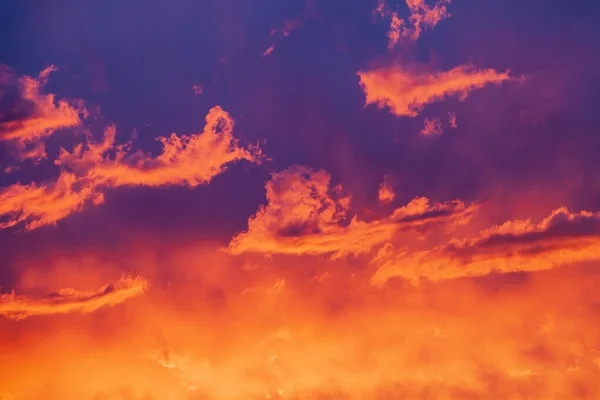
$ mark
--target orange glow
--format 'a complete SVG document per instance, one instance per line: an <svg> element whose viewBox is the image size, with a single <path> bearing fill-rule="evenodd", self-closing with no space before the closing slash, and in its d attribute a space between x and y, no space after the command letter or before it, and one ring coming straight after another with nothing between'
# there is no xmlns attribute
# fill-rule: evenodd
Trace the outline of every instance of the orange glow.
<svg viewBox="0 0 600 400"><path fill-rule="evenodd" d="M364 274L347 264L316 259L265 260L255 269L241 269L237 261L207 246L172 249L160 246L152 263L141 250L131 249L128 262L151 279L166 267L178 275L169 286L151 286L144 295L114 307L98 309L95 313L43 316L46 329L37 332L42 316L19 321L0 320L0 347L4 361L0 366L0 388L15 399L62 398L170 399L311 398L445 398L449 399L490 398L589 398L600 389L596 376L600 370L596 348L600 338L596 329L593 302L599 300L597 289L600 279L597 273L584 275L582 267L538 273L525 287L500 286L495 292L473 282L452 280L431 286L373 288L365 285ZM82 260L71 254L64 262L82 265ZM8 334L18 329L22 333L18 337ZM88 269L99 268L88 261Z"/></svg>
<svg viewBox="0 0 600 400"><path fill-rule="evenodd" d="M445 72L435 72L431 73L415 69L411 69L397 65L357 73L360 79L360 85L366 96L366 105L375 104L380 108L389 107L390 111L397 116L417 116L422 110L426 104L441 100L448 96L459 96L465 99L470 91L481 88L490 83L498 84L509 79L508 72L500 73L492 69L479 70L469 65L462 65Z"/></svg>

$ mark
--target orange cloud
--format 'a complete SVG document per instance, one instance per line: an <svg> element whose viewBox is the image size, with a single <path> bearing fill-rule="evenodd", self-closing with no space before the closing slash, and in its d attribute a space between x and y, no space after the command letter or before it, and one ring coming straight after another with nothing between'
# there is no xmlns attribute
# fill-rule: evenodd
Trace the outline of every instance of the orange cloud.
<svg viewBox="0 0 600 400"><path fill-rule="evenodd" d="M190 135L162 137L158 139L163 147L161 154L155 157L139 152L128 154L129 145L115 145L116 128L113 126L106 128L102 142L90 142L85 146L79 143L71 153L63 149L55 163L61 166L62 170L56 182L45 185L32 184L26 185L16 184L0 191L0 216L4 218L0 224L0 228L11 227L24 222L27 230L54 223L83 208L86 203L101 204L104 200L102 187L183 185L191 187L209 183L213 177L225 171L228 164L244 159L253 162L260 162L262 155L258 147L252 147L248 150L241 147L232 134L234 123L230 115L217 105L211 109L206 117L206 125L202 133Z"/></svg>
<svg viewBox="0 0 600 400"><path fill-rule="evenodd" d="M116 282L108 285L94 292L84 292L69 288L60 290L56 293L41 297L22 295L16 295L14 292L0 295L0 314L10 319L19 320L38 315L60 314L77 312L82 313L89 313L106 306L115 306L146 291L147 281L140 277L124 277Z"/></svg>
<svg viewBox="0 0 600 400"><path fill-rule="evenodd" d="M409 19L413 27L410 30L403 34L413 40L417 40L424 29L432 29L442 20L450 17L446 5L450 3L450 0L441 0L435 3L433 7L428 6L425 2L425 0L405 0L411 13Z"/></svg>
<svg viewBox="0 0 600 400"><path fill-rule="evenodd" d="M381 249L373 261L379 268L373 279L373 283L382 284L392 277L400 277L416 283L421 280L435 281L465 277L481 276L493 273L530 272L550 269L567 264L600 259L600 214L583 211L579 213L570 213L565 207L554 211L546 218L536 224L528 220L508 221L502 225L486 229L476 238L451 240L448 244L428 250L413 253L405 252L396 253L389 243Z"/></svg>
<svg viewBox="0 0 600 400"><path fill-rule="evenodd" d="M82 209L88 200L95 204L101 204L104 200L102 193L97 192L95 185L68 172L62 172L56 182L48 185L39 185L35 183L27 185L15 184L0 191L0 214L3 218L0 223L0 229L16 226L21 223L25 223L26 229L31 230L46 225L53 224L69 215Z"/></svg>
<svg viewBox="0 0 600 400"><path fill-rule="evenodd" d="M387 48L392 49L402 41L406 40L414 42L419 38L423 30L432 29L442 20L450 17L446 4L450 4L450 0L442 0L438 1L431 7L426 4L424 0L405 0L411 14L408 19L409 24L394 11L389 11L383 0L379 0L377 7L373 12L374 17L378 15L382 18L390 17L390 27L387 35L389 40Z"/></svg>
<svg viewBox="0 0 600 400"><path fill-rule="evenodd" d="M38 159L45 157L45 152L42 147L36 146L33 152L26 149L27 144L32 143L49 136L58 129L77 126L81 124L80 114L86 115L85 109L77 102L70 102L66 100L55 100L55 94L42 94L41 91L47 82L49 74L57 69L53 66L49 66L41 72L37 78L26 76L18 78L6 67L0 67L0 90L3 94L0 100L0 140L14 142L21 159L30 158Z"/></svg>
<svg viewBox="0 0 600 400"><path fill-rule="evenodd" d="M464 100L470 91L481 88L488 84L493 83L499 84L509 78L509 72L500 73L492 69L479 70L469 65L462 65L445 72L432 72L420 71L415 68L410 69L399 65L389 66L358 73L361 87L366 95L366 105L375 104L380 108L389 107L390 111L397 116L408 116L413 117L419 114L426 104L442 100L449 96L459 96Z"/></svg>
<svg viewBox="0 0 600 400"><path fill-rule="evenodd" d="M395 197L395 193L393 187L393 179L391 175L385 175L384 179L379 188L378 195L378 199L380 203L385 204L390 203Z"/></svg>
<svg viewBox="0 0 600 400"><path fill-rule="evenodd" d="M440 120L436 118L430 119L426 118L424 122L424 127L419 133L424 136L438 136L443 134L443 129L442 124Z"/></svg>
<svg viewBox="0 0 600 400"><path fill-rule="evenodd" d="M306 167L294 166L279 173L274 174L266 186L268 204L259 208L258 212L248 221L248 231L235 236L229 244L229 249L232 254L251 252L269 254L313 255L330 254L333 259L349 256L364 254L395 236L400 231L425 228L434 224L450 220L468 220L474 209L458 201L432 205L427 198L416 198L408 204L395 210L390 216L375 221L364 221L350 214L350 196L341 196L342 186L330 187L330 173L322 170L314 171Z"/></svg>

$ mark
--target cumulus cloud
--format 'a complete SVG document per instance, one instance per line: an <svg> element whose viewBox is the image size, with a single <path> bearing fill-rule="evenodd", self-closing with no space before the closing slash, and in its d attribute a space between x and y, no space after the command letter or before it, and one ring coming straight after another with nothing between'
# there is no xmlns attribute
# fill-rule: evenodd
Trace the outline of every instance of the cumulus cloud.
<svg viewBox="0 0 600 400"><path fill-rule="evenodd" d="M162 137L158 138L162 145L162 152L156 157L140 152L130 152L130 144L115 145L116 128L112 126L105 129L103 141L77 145L72 152L62 149L55 163L61 166L61 173L55 182L43 185L34 183L27 185L15 184L0 191L0 229L24 223L27 230L54 223L82 209L86 203L101 204L104 200L102 187L182 185L192 187L209 183L213 177L225 171L229 164L241 160L260 162L262 155L260 149L251 145L249 149L241 147L232 134L234 123L230 115L217 105L211 109L206 117L206 126L200 134Z"/></svg>
<svg viewBox="0 0 600 400"><path fill-rule="evenodd" d="M361 87L366 95L366 105L375 104L380 108L389 107L390 111L397 116L417 116L427 104L442 100L449 96L458 96L463 100L473 90L481 88L490 83L498 84L509 79L509 71L500 73L493 69L478 69L470 65L460 65L448 71L438 72L425 71L418 67L410 68L396 64L391 66L383 67L362 72L358 72Z"/></svg>
<svg viewBox="0 0 600 400"><path fill-rule="evenodd" d="M550 269L571 263L582 262L600 258L600 213L587 212L571 213L565 207L554 211L546 218L536 224L529 220L521 220L509 221L501 225L483 230L478 237L466 239L452 239L445 245L428 250L413 253L405 252L396 252L391 244L386 244L372 260L379 268L373 279L374 283L381 284L393 277L400 277L416 283L421 280L437 281L465 277L481 276L493 273L529 272Z"/></svg>
<svg viewBox="0 0 600 400"><path fill-rule="evenodd" d="M44 296L17 295L14 292L0 295L0 314L10 319L19 320L38 315L64 314L77 312L82 313L90 313L102 307L116 305L141 294L146 290L147 284L146 280L140 277L124 277L119 280L102 288L97 291L91 292L78 291L72 288L62 289L57 292Z"/></svg>
<svg viewBox="0 0 600 400"><path fill-rule="evenodd" d="M26 76L19 77L6 67L0 67L0 140L11 142L14 146L21 159L31 158L38 160L45 157L45 149L36 142L51 135L55 131L62 128L74 127L81 124L80 116L87 113L79 101L56 100L54 94L43 94L42 91L48 80L50 73L57 70L52 65L40 72L37 78ZM28 148L28 145L33 143L33 149Z"/></svg>
<svg viewBox="0 0 600 400"><path fill-rule="evenodd" d="M249 252L269 254L316 255L331 255L331 259L363 254L390 239L399 232L404 230L421 229L443 222L468 220L474 211L474 206L468 207L460 201L436 204L431 204L428 198L416 198L406 205L397 209L390 215L381 219L370 221L361 220L350 212L350 197L342 195L343 188L339 185L331 188L331 175L323 170L317 171L301 166L294 166L281 172L274 174L266 186L267 198L267 206L261 206L256 214L249 219L247 232L240 233L232 239L229 245L230 252L234 254Z"/></svg>

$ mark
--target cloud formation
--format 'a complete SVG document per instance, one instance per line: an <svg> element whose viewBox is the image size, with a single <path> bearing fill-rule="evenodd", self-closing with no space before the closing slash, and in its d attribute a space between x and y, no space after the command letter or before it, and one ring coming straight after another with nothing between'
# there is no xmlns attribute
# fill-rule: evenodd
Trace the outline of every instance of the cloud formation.
<svg viewBox="0 0 600 400"><path fill-rule="evenodd" d="M42 90L47 83L49 75L57 69L53 66L49 66L40 73L37 78L27 76L19 77L6 67L0 65L0 140L12 142L16 148L21 159L31 158L37 160L45 157L45 151L42 145L36 142L49 136L58 129L79 126L81 122L80 115L86 116L86 111L80 102L64 100L56 100L54 94L43 94ZM27 147L33 143L33 149Z"/></svg>
<svg viewBox="0 0 600 400"><path fill-rule="evenodd" d="M493 69L478 69L470 65L460 65L448 71L438 72L430 72L418 67L411 68L395 64L358 73L360 85L366 96L366 105L374 104L381 108L388 107L392 113L399 117L404 116L415 117L422 111L425 105L438 101L450 96L458 96L462 99L466 98L471 91L481 88L490 83L498 84L509 79L508 71L501 73Z"/></svg>
<svg viewBox="0 0 600 400"><path fill-rule="evenodd" d="M436 118L431 118L433 119L426 118L424 122L424 126L419 133L424 136L438 136L443 134L443 129L442 124L440 120Z"/></svg>
<svg viewBox="0 0 600 400"><path fill-rule="evenodd" d="M432 6L427 5L424 0L405 0L410 13L408 19L408 23L395 11L390 11L383 0L379 0L377 8L373 12L374 16L379 15L381 18L390 19L390 25L387 36L389 40L388 45L388 49L392 50L403 41L409 41L414 42L419 38L423 30L433 29L441 20L450 17L447 7L451 0L439 0Z"/></svg>
<svg viewBox="0 0 600 400"><path fill-rule="evenodd" d="M381 249L373 261L379 268L373 279L373 283L382 284L392 277L400 277L412 282L424 280L436 281L466 277L482 276L494 273L528 272L546 270L567 264L595 260L600 258L600 213L587 212L571 213L565 208L558 208L537 224L527 220L508 221L501 225L483 230L478 237L466 239L452 239L445 245L419 252L396 252L389 243Z"/></svg>
<svg viewBox="0 0 600 400"><path fill-rule="evenodd" d="M261 206L256 214L249 219L247 232L240 233L231 240L229 247L231 254L252 253L304 255L331 255L332 259L368 253L375 247L389 240L401 231L425 228L443 222L468 220L475 210L475 206L467 206L459 201L437 204L433 204L426 198L416 198L406 205L397 209L390 215L384 218L366 222L350 212L350 196L343 196L341 185L331 187L331 175L323 170L317 171L301 166L293 166L281 172L274 174L266 186L267 198L267 206Z"/></svg>
<svg viewBox="0 0 600 400"><path fill-rule="evenodd" d="M103 187L138 186L156 187L170 185L196 186L209 183L215 176L225 171L229 164L242 160L259 163L263 155L258 147L243 148L233 136L234 119L219 106L211 108L206 117L206 126L200 134L162 137L158 138L162 145L162 152L156 157L140 152L130 152L130 144L115 145L116 128L112 126L105 129L103 141L77 145L72 152L62 149L55 163L61 166L61 173L55 182L47 184L32 183L28 185L15 184L0 191L0 228L12 227L23 222L28 230L54 223L83 208L86 203L101 204L104 200Z"/></svg>
<svg viewBox="0 0 600 400"><path fill-rule="evenodd" d="M71 313L77 312L82 313L89 313L103 307L116 305L141 294L146 290L147 281L140 277L124 277L94 292L88 292L78 291L72 288L62 289L55 293L40 297L24 295L18 295L13 292L0 295L0 314L10 319L21 320L32 316Z"/></svg>
<svg viewBox="0 0 600 400"><path fill-rule="evenodd" d="M394 183L392 175L386 174L384 177L384 181L380 184L378 194L378 198L379 202L383 204L387 204L391 202L395 197L395 192L393 188Z"/></svg>

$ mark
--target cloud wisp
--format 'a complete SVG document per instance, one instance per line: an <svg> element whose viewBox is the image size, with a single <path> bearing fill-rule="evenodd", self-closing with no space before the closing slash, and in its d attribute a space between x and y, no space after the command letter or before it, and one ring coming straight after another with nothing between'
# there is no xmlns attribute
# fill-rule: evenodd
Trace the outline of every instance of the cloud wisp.
<svg viewBox="0 0 600 400"><path fill-rule="evenodd" d="M51 65L45 69L36 77L23 76L19 77L12 71L6 67L0 65L0 140L11 143L19 159L32 159L36 161L46 157L45 150L41 141L49 136L58 129L75 127L81 125L82 117L86 118L87 112L80 101L56 100L54 93L43 94L42 90L47 83L50 74L58 69Z"/></svg>
<svg viewBox="0 0 600 400"><path fill-rule="evenodd" d="M143 293L147 287L147 281L140 277L130 277L126 276L93 292L84 292L70 288L62 289L57 292L43 296L18 295L13 292L0 295L0 314L12 320L21 320L33 316L72 313L88 313L93 312L103 307L113 306L124 302Z"/></svg>
<svg viewBox="0 0 600 400"><path fill-rule="evenodd" d="M480 89L489 84L499 84L510 79L509 72L499 72L493 69L478 69L471 65L461 65L447 71L437 72L427 71L420 67L407 67L397 64L389 66L358 72L359 83L366 96L366 105L374 104L379 108L388 107L391 113L399 117L416 117L427 104L437 102L451 96L456 96L464 100L470 92L476 89Z"/></svg>

